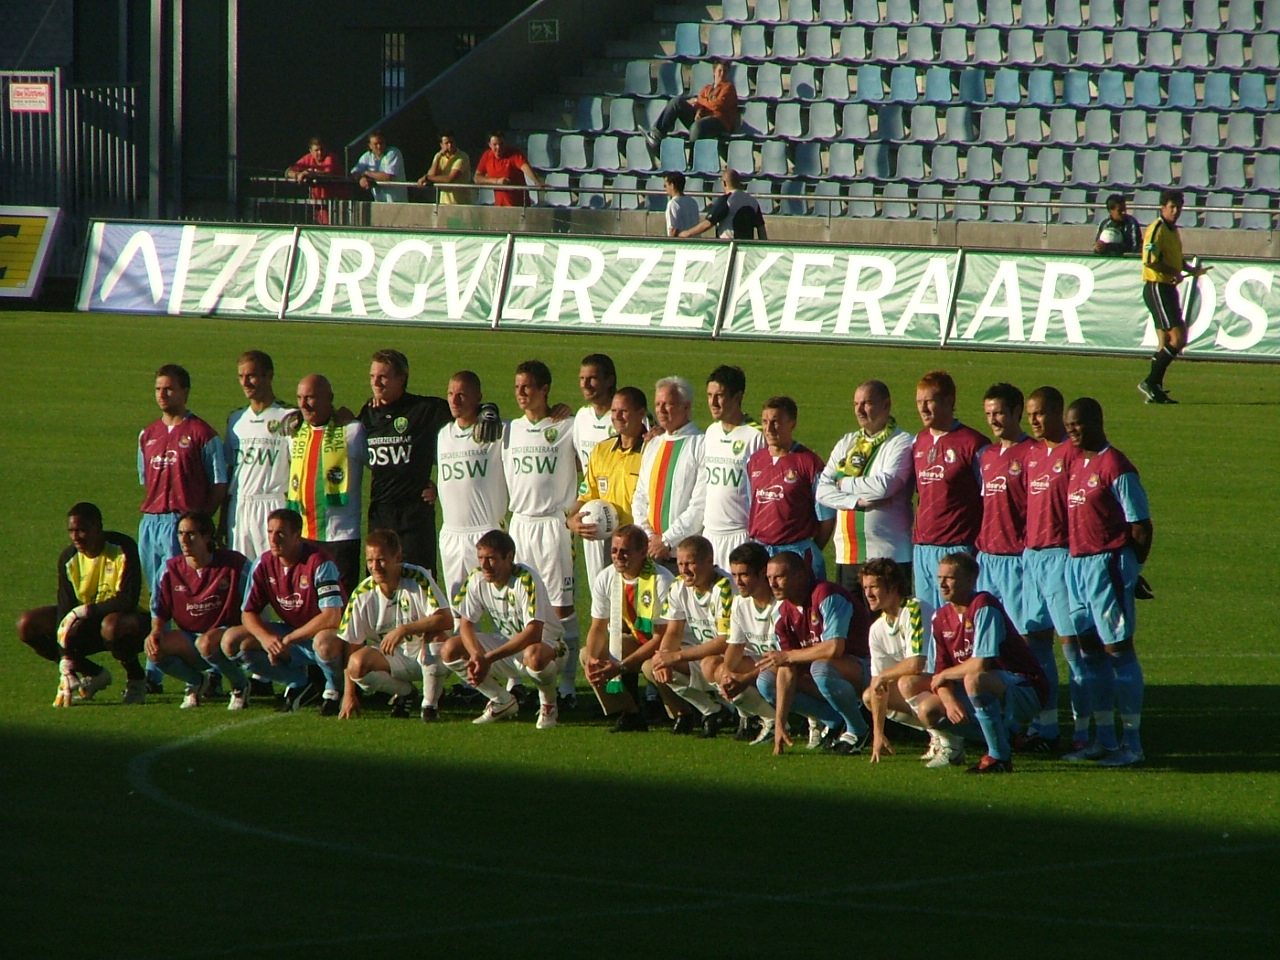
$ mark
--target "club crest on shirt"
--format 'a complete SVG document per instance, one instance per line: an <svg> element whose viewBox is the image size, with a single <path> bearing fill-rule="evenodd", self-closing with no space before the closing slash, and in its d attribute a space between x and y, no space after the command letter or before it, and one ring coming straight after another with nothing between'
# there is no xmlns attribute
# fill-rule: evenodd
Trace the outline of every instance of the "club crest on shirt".
<svg viewBox="0 0 1280 960"><path fill-rule="evenodd" d="M550 427L543 430L543 435L548 443L555 443L560 434L559 429L554 427Z"/></svg>
<svg viewBox="0 0 1280 960"><path fill-rule="evenodd" d="M947 449L944 454L944 461L949 464L954 464L957 459L956 452L952 449Z"/></svg>
<svg viewBox="0 0 1280 960"><path fill-rule="evenodd" d="M1095 473L1090 475L1087 483L1090 488L1095 488L1099 485L1100 479L1098 474Z"/></svg>
<svg viewBox="0 0 1280 960"><path fill-rule="evenodd" d="M739 440L735 440L732 444L732 451L733 455L738 456L742 454L745 449L745 441Z"/></svg>
<svg viewBox="0 0 1280 960"><path fill-rule="evenodd" d="M266 420L266 428L269 434L274 435L280 432L282 428L282 423L280 419Z"/></svg>
<svg viewBox="0 0 1280 960"><path fill-rule="evenodd" d="M309 587L310 583L309 577L305 574L301 574L298 581L300 589L306 589Z"/></svg>
<svg viewBox="0 0 1280 960"><path fill-rule="evenodd" d="M606 438L614 438L618 436L616 428L611 424L607 427Z"/></svg>
<svg viewBox="0 0 1280 960"><path fill-rule="evenodd" d="M794 469L789 468L784 475L784 482L791 484L797 483L798 477Z"/></svg>
<svg viewBox="0 0 1280 960"><path fill-rule="evenodd" d="M1019 475L1022 471L1022 464L1018 461L1014 460L1009 465L1009 473L1014 476Z"/></svg>
<svg viewBox="0 0 1280 960"><path fill-rule="evenodd" d="M410 611L410 600L407 593L402 593L399 599L399 606L401 613L407 615Z"/></svg>
<svg viewBox="0 0 1280 960"><path fill-rule="evenodd" d="M1053 473L1061 473L1064 468L1064 464L1062 460L1057 460L1053 465Z"/></svg>
<svg viewBox="0 0 1280 960"><path fill-rule="evenodd" d="M406 432L408 425L408 418L401 416L403 417L397 417L393 422L393 427L397 433L402 435Z"/></svg>
<svg viewBox="0 0 1280 960"><path fill-rule="evenodd" d="M179 446L184 449L185 449L191 446L191 438L189 435L185 435L179 439Z"/></svg>

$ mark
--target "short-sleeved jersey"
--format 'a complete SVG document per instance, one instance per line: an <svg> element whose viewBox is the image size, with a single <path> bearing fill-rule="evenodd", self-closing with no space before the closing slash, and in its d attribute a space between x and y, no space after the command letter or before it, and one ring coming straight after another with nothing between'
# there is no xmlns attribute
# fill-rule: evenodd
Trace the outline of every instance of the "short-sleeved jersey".
<svg viewBox="0 0 1280 960"><path fill-rule="evenodd" d="M691 422L682 426L672 433L665 433L646 442L643 452L640 475L632 505L633 521L651 535L658 533L671 550L685 537L702 532L706 488L699 484L704 453L705 438L701 430Z"/></svg>
<svg viewBox="0 0 1280 960"><path fill-rule="evenodd" d="M975 544L982 522L982 507L977 468L978 454L990 442L983 434L956 421L947 433L936 437L927 429L917 434L913 446L914 473L918 499L913 540L915 544L942 546Z"/></svg>
<svg viewBox="0 0 1280 960"><path fill-rule="evenodd" d="M226 459L221 442L216 432L207 422L188 412L182 421L171 427L160 418L140 431L137 454L137 465L140 483L146 488L140 512L155 514L210 510L212 485L227 483Z"/></svg>
<svg viewBox="0 0 1280 960"><path fill-rule="evenodd" d="M452 532L485 531L504 528L508 504L507 488L502 460L502 444L500 440L479 444L474 438L474 426L461 426L454 420L439 429L436 445L438 459L436 484L442 513L443 529Z"/></svg>
<svg viewBox="0 0 1280 960"><path fill-rule="evenodd" d="M711 425L705 435L700 483L706 485L703 530L710 535L727 535L746 530L750 511L750 493L746 467L750 457L764 446L765 442L758 423L748 421L728 429L718 422Z"/></svg>
<svg viewBox="0 0 1280 960"><path fill-rule="evenodd" d="M150 603L152 617L164 621L171 620L178 629L198 634L220 627L238 625L248 583L249 562L240 552L219 549L213 552L209 564L199 568L193 566L181 555L170 559L166 564Z"/></svg>
<svg viewBox="0 0 1280 960"><path fill-rule="evenodd" d="M754 659L779 648L775 627L778 619L778 601L770 599L761 607L752 597L739 595L732 599L728 644L745 646L744 653Z"/></svg>
<svg viewBox="0 0 1280 960"><path fill-rule="evenodd" d="M359 176L367 172L380 172L390 174L393 181L405 181L404 162L400 150L395 147L387 147L380 158L370 150L364 152L350 171L353 175ZM387 186L374 182L370 188L375 202L408 202L408 186Z"/></svg>
<svg viewBox="0 0 1280 960"><path fill-rule="evenodd" d="M927 668L929 673L936 673L962 663L975 656L990 661L989 668L1017 674L1035 689L1042 705L1048 698L1048 681L1037 660L995 596L982 590L975 594L962 615L952 604L945 604L934 613L932 625L933 642Z"/></svg>
<svg viewBox="0 0 1280 960"><path fill-rule="evenodd" d="M269 606L281 622L294 629L301 627L317 616L321 610L344 607L346 597L336 565L318 543L304 540L300 558L293 564L287 564L269 552L262 554L251 567L249 587L242 610L261 615Z"/></svg>
<svg viewBox="0 0 1280 960"><path fill-rule="evenodd" d="M254 412L251 407L240 408L230 414L226 433L225 452L229 473L228 500L233 502L243 497L278 497L280 507L285 503L289 475L290 439L282 428L284 418L295 411L276 402L258 412Z"/></svg>
<svg viewBox="0 0 1280 960"><path fill-rule="evenodd" d="M575 414L572 430L574 447L578 463L584 472L592 451L597 444L617 435L612 423L611 409L606 409L602 415L596 415L594 408L589 405L584 405Z"/></svg>
<svg viewBox="0 0 1280 960"><path fill-rule="evenodd" d="M621 575L611 563L599 571L593 584L591 614L592 618L607 620L611 619L611 606L615 583ZM666 624L664 612L668 595L675 578L669 570L662 566L657 566L655 572L655 588L656 596L652 598L653 614L652 621L655 628ZM635 629L636 609L636 591L640 584L639 580L623 579L621 622L625 632L644 643L652 637L637 637Z"/></svg>
<svg viewBox="0 0 1280 960"><path fill-rule="evenodd" d="M820 477L816 496L825 506L837 508L833 542L836 563L848 565L859 564L882 556L900 562L910 562L912 555L912 435L896 427L891 435L873 451L858 475L854 475L850 459L864 431L858 430L847 434L836 443ZM874 504L869 507L857 507L859 500Z"/></svg>
<svg viewBox="0 0 1280 960"><path fill-rule="evenodd" d="M303 516L303 537L324 542L360 540L362 513L361 507L363 470L367 453L364 429L358 420L345 424L341 433L344 450L337 450L338 467L327 467L332 453L327 447L328 438L337 439L325 426L313 426L303 423L291 442L291 470L288 495L289 505ZM335 484L344 487L346 493L334 495Z"/></svg>
<svg viewBox="0 0 1280 960"><path fill-rule="evenodd" d="M1109 445L1090 459L1078 454L1071 466L1067 494L1069 547L1071 556L1089 556L1119 549L1130 543L1130 524L1151 519L1147 497L1135 467L1121 452Z"/></svg>
<svg viewBox="0 0 1280 960"><path fill-rule="evenodd" d="M344 611L338 634L344 642L358 645L379 642L397 627L424 619L449 606L440 589L428 571L418 565L403 564L400 582L388 597L371 577L366 578L354 590ZM415 660L422 650L423 636L411 636L399 645L396 652Z"/></svg>
<svg viewBox="0 0 1280 960"><path fill-rule="evenodd" d="M546 587L539 575L532 569L521 564L514 564L508 581L502 585L489 583L481 569L477 567L470 574L460 590L454 605L460 617L478 625L484 614L488 614L496 631L506 640L511 640L535 620L543 623L542 642L553 645L563 638L564 630L550 602Z"/></svg>
<svg viewBox="0 0 1280 960"><path fill-rule="evenodd" d="M1162 216L1156 218L1147 228L1144 235L1142 252L1143 260L1142 279L1146 282L1155 282L1167 284L1177 284L1180 280L1185 262L1180 234L1176 224L1167 223Z"/></svg>
<svg viewBox="0 0 1280 960"><path fill-rule="evenodd" d="M496 179L516 185L527 185L527 180L522 168L529 163L523 153L508 146L501 158L496 157L491 149L486 149L476 166L475 173L477 177L482 176ZM502 190L494 192L494 206L525 206L530 204L528 192Z"/></svg>
<svg viewBox="0 0 1280 960"><path fill-rule="evenodd" d="M681 578L676 579L668 592L663 617L667 622L682 621L686 623L681 640L682 646L690 647L713 641L721 636L728 637L732 604L735 591L731 578L721 570L715 569L712 585L704 592L689 584Z"/></svg>
<svg viewBox="0 0 1280 960"><path fill-rule="evenodd" d="M897 617L891 617L885 612L872 621L869 631L869 644L872 677L877 676L893 666L911 657L928 656L932 641L932 609L917 598L903 598Z"/></svg>
<svg viewBox="0 0 1280 960"><path fill-rule="evenodd" d="M595 445L587 462L579 497L584 502L600 498L613 504L618 511L619 525L632 523L631 505L639 478L642 458L642 445L627 449L622 446L622 438L616 437Z"/></svg>
<svg viewBox="0 0 1280 960"><path fill-rule="evenodd" d="M576 501L577 479L572 429L568 423L554 421L549 416L533 423L525 416L510 422L503 441L502 458L512 514L533 517L561 516Z"/></svg>
<svg viewBox="0 0 1280 960"><path fill-rule="evenodd" d="M717 198L709 205L705 217L717 228L720 239L753 239L764 225L764 218L758 201L744 190L735 189Z"/></svg>
<svg viewBox="0 0 1280 960"><path fill-rule="evenodd" d="M669 198L665 211L665 223L667 230L667 236L671 236L673 230L677 234L697 225L700 219L700 211L697 201L690 197L682 195Z"/></svg>
<svg viewBox="0 0 1280 960"><path fill-rule="evenodd" d="M112 613L133 613L138 609L142 580L141 568L136 540L118 531L104 531L105 546L100 554L91 558L77 551L74 546L66 547L58 558L56 610L59 621L77 606L87 606L89 617L102 617Z"/></svg>
<svg viewBox="0 0 1280 960"><path fill-rule="evenodd" d="M784 650L798 650L840 637L845 639L844 656L869 657L868 634L871 618L863 600L830 581L820 581L812 587L809 597L801 607L786 600L780 601L776 633L780 647Z"/></svg>
<svg viewBox="0 0 1280 960"><path fill-rule="evenodd" d="M1025 546L1029 549L1061 548L1068 546L1067 502L1066 497L1071 463L1076 454L1075 448L1065 440L1053 445L1041 440L1035 442L1027 454L1026 485L1027 490Z"/></svg>
<svg viewBox="0 0 1280 960"><path fill-rule="evenodd" d="M815 491L825 463L822 458L801 444L795 442L789 452L775 459L767 447L763 447L751 456L747 465L748 480L751 499L748 532L751 539L766 545L791 544L814 537L818 533L819 520L834 517L834 511L815 502Z"/></svg>
<svg viewBox="0 0 1280 960"><path fill-rule="evenodd" d="M981 488L983 512L981 528L976 543L977 549L988 554L1010 555L1021 554L1025 547L1026 511L1027 490L1026 483L1027 460L1035 442L1026 436L1008 446L997 443L988 446L978 455L982 482Z"/></svg>
<svg viewBox="0 0 1280 960"><path fill-rule="evenodd" d="M373 406L367 401L357 417L366 435L368 464L371 472L370 507L394 507L422 503L422 492L429 485L436 460L437 432L453 419L447 401L437 396L421 396L405 393L397 400L383 406Z"/></svg>

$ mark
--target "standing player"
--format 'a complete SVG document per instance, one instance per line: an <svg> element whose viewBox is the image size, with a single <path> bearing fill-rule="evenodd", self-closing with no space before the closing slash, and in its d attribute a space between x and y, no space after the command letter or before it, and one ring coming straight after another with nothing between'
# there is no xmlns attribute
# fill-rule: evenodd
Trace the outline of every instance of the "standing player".
<svg viewBox="0 0 1280 960"><path fill-rule="evenodd" d="M1024 563L1027 491L1027 466L1035 442L1022 431L1023 396L1019 388L1007 383L996 383L984 394L984 414L996 442L983 449L979 456L983 511L982 524L976 544L979 567L977 590L991 592L998 600L1021 635L1027 636L1027 599L1024 592ZM1059 734L1057 715L1057 669L1052 637L1039 636L1033 644L1028 638L1028 644L1045 674L1049 687L1049 695L1041 715L1026 738L1018 738L1019 747L1023 748L1029 739L1038 737L1055 742Z"/></svg>
<svg viewBox="0 0 1280 960"><path fill-rule="evenodd" d="M1151 548L1153 530L1146 493L1131 462L1107 442L1100 403L1091 398L1080 398L1068 407L1063 421L1076 455L1070 469L1067 498L1069 543L1068 590L1076 621L1092 625L1081 637L1085 677L1093 707L1096 741L1066 758L1077 760L1098 759L1101 766L1126 766L1144 761L1140 732L1145 679L1133 645L1136 626L1134 603L1136 582ZM1124 725L1123 744L1117 744L1112 710L1117 705Z"/></svg>
<svg viewBox="0 0 1280 960"><path fill-rule="evenodd" d="M734 590L727 574L715 566L712 546L706 538L692 535L680 543L677 549L678 578L671 586L664 611L667 627L659 647L643 668L646 678L656 684L675 720L674 733L680 734L693 731L694 715L688 708L693 706L702 716L700 738L714 738L729 713L716 698L713 678L703 670L708 657L720 658L726 648Z"/></svg>
<svg viewBox="0 0 1280 960"><path fill-rule="evenodd" d="M371 474L368 529L393 529L399 536L405 562L436 571L435 505L437 491L430 477L436 462L437 433L451 419L448 402L440 397L408 394L409 363L403 352L385 348L372 354L369 376L372 395L357 415L368 439L368 463Z"/></svg>
<svg viewBox="0 0 1280 960"><path fill-rule="evenodd" d="M765 444L759 426L743 412L746 383L745 375L739 367L722 365L713 370L707 379L706 390L708 407L713 421L706 434L700 483L705 489L703 532L713 545L716 564L723 569L727 567L732 550L749 539L747 531L750 497L746 466L750 457Z"/></svg>
<svg viewBox="0 0 1280 960"><path fill-rule="evenodd" d="M758 687L775 708L777 717L785 719L793 705L798 712L819 720L831 728L827 743L838 754L859 754L868 729L861 714L860 691L869 673L868 616L863 600L828 581L814 579L810 567L797 552L783 551L770 558L767 569L770 586L779 604L776 632L779 648L756 661L760 671ZM780 755L792 742L784 724L775 724L774 753Z"/></svg>
<svg viewBox="0 0 1280 960"><path fill-rule="evenodd" d="M1013 769L1007 720L1024 724L1039 715L1047 697L1047 683L1040 667L994 595L976 589L978 564L969 553L957 552L944 556L936 573L939 589L946 604L935 612L932 623L933 642L924 673L906 682L904 692L918 717L944 741L941 750L927 765L935 768L964 763L963 738L950 731L972 719L979 725L986 744L986 755L966 772L974 774L1012 773Z"/></svg>
<svg viewBox="0 0 1280 960"><path fill-rule="evenodd" d="M632 523L631 506L639 476L647 419L647 399L642 391L634 387L624 387L615 393L611 402L611 413L614 435L594 445L586 463L578 501L571 510L568 525L572 532L584 538L584 546L609 548L612 538L608 535L596 541L596 525L584 523L582 513L584 506L592 500L604 500L612 504L618 515L618 527ZM590 590L595 591L599 570L591 572L591 551L587 552Z"/></svg>
<svg viewBox="0 0 1280 960"><path fill-rule="evenodd" d="M1061 649L1068 668L1070 697L1074 723L1072 753L1087 746L1092 711L1083 672L1077 626L1072 617L1067 587L1068 535L1067 508L1067 484L1075 452L1065 433L1063 395L1050 385L1035 390L1027 399L1027 418L1035 443L1027 455L1026 547L1023 566L1024 584L1023 592L1028 643L1042 663L1050 684L1051 702L1056 703L1056 664L1052 672L1038 650L1052 642L1054 630L1059 634ZM1043 716L1037 735L1022 744L1020 748L1045 753L1054 747L1049 738L1057 726L1056 709L1050 725Z"/></svg>
<svg viewBox="0 0 1280 960"><path fill-rule="evenodd" d="M87 658L95 653L109 651L125 670L128 680L123 703L144 704L148 687L138 658L147 629L146 616L138 607L142 581L137 545L130 536L114 531L104 531L101 512L95 504L82 502L73 505L67 515L67 530L71 544L58 558L56 604L25 611L18 620L18 637L43 658L59 665L59 695L54 704L70 706L72 694L85 701L112 682L111 673Z"/></svg>
<svg viewBox="0 0 1280 960"><path fill-rule="evenodd" d="M882 752L893 753L893 748L885 733L886 718L918 730L926 729L901 693L900 681L922 674L932 642L931 627L932 610L915 598L903 596L909 583L904 568L890 558L876 558L861 567L861 591L872 614L878 614L871 624L868 637L871 679L863 693L863 701L872 716L872 744L870 762L879 762ZM930 748L921 759L932 759L939 749L937 738L930 733Z"/></svg>
<svg viewBox="0 0 1280 960"><path fill-rule="evenodd" d="M362 708L356 688L367 693L378 690L391 695L392 716L409 717L414 690L412 681L421 677L423 684L421 715L424 722L436 721L442 677L449 673L433 654L454 624L449 606L429 572L420 567L404 564L397 534L389 530L371 530L365 540L365 557L370 576L354 590L332 639L328 630L317 636L317 642L340 641L347 646L346 682L339 718L358 717Z"/></svg>
<svg viewBox="0 0 1280 960"><path fill-rule="evenodd" d="M1160 193L1160 215L1145 230L1142 258L1143 299L1152 317L1159 346L1152 358L1149 374L1137 386L1148 403L1163 404L1178 403L1165 392L1163 384L1165 372L1186 346L1187 330L1177 290L1184 277L1199 278L1208 268L1194 267L1184 259L1181 238L1177 225L1184 203L1183 191L1168 189Z"/></svg>
<svg viewBox="0 0 1280 960"><path fill-rule="evenodd" d="M357 420L341 424L334 415L333 394L329 381L320 374L304 377L297 387L297 400L303 423L291 441L288 507L303 519L302 537L322 543L338 569L345 589L350 589L360 582L360 538L362 479L367 449L363 427Z"/></svg>
<svg viewBox="0 0 1280 960"><path fill-rule="evenodd" d="M985 436L955 419L956 385L950 375L940 370L927 373L917 385L916 404L923 428L916 436L913 445L913 468L918 500L913 537L914 595L935 609L943 602L935 580L940 557L959 550L973 554L982 519L982 507L978 466L979 453L989 442Z"/></svg>
<svg viewBox="0 0 1280 960"><path fill-rule="evenodd" d="M236 374L249 406L231 412L227 423L225 450L229 476L227 498L222 513L223 527L229 547L247 557L257 557L268 549L266 534L267 515L286 504L290 458L290 440L284 427L285 418L295 412L276 400L273 388L274 368L272 358L262 351L250 350L240 355Z"/></svg>
<svg viewBox="0 0 1280 960"><path fill-rule="evenodd" d="M479 566L472 572L458 597L458 634L445 641L438 656L453 673L485 695L489 702L475 724L486 724L514 717L520 704L498 681L516 681L527 677L538 690L540 706L536 729L554 728L558 723L557 686L568 653L562 634L561 623L552 608L545 585L533 567L515 562L516 547L513 538L499 529L483 535L477 547ZM494 633L480 633L477 627L486 614L493 623Z"/></svg>
<svg viewBox="0 0 1280 960"><path fill-rule="evenodd" d="M452 600L478 562L475 544L491 529L505 529L508 497L501 455L504 427L495 405L483 403L480 378L473 371L463 370L454 374L448 385L448 405L454 419L440 428L436 441L438 495L443 521L439 537L439 565L446 596Z"/></svg>
<svg viewBox="0 0 1280 960"><path fill-rule="evenodd" d="M762 412L763 432L767 446L753 454L746 465L751 499L748 530L751 539L764 545L771 555L784 551L796 552L811 566L815 580L826 580L826 566L822 551L830 539L835 523L834 509L815 503L815 492L824 464L820 456L793 439L798 413L795 401L788 396L776 396L767 401Z"/></svg>
<svg viewBox="0 0 1280 960"><path fill-rule="evenodd" d="M525 415L509 424L502 454L512 514L510 531L521 563L537 572L545 586L557 618L555 638L562 638L571 656L562 663L565 672L560 689L566 695L574 693L580 635L574 607L575 572L571 538L565 515L574 502L577 483L572 430L552 417L548 399L552 381L550 369L539 360L528 360L516 367L515 386L516 402Z"/></svg>
<svg viewBox="0 0 1280 960"><path fill-rule="evenodd" d="M295 711L315 700L317 693L308 679L308 665L319 666L326 680L321 715L336 716L340 710L343 666L340 642L334 640L324 652L315 648L316 635L339 626L346 598L337 566L320 545L302 538L303 517L289 508L273 511L268 518L269 550L254 561L241 617L241 625L229 628L222 636L221 657L205 655L225 672L224 658L239 658L255 674L287 686L277 709L281 712ZM266 620L263 614L269 606L278 620Z"/></svg>
<svg viewBox="0 0 1280 960"><path fill-rule="evenodd" d="M149 588L154 592L167 561L181 552L177 537L178 516L192 510L215 515L227 490L226 460L217 431L186 408L192 381L186 369L176 364L165 364L155 372L155 396L162 416L140 432L137 449L137 466L140 482L145 488L138 542L139 555ZM163 675L158 669L148 669L148 679L151 691L161 691Z"/></svg>
<svg viewBox="0 0 1280 960"><path fill-rule="evenodd" d="M701 430L691 422L692 390L689 382L679 377L666 377L657 382L655 392L655 420L663 432L646 443L643 453L640 475L630 513L649 539L648 555L659 562L670 566L675 547L682 539L702 531L706 488L698 482L702 471L705 438Z"/></svg>
<svg viewBox="0 0 1280 960"><path fill-rule="evenodd" d="M749 740L753 745L773 741L775 711L755 687L759 672L758 661L768 653L779 649L775 629L778 616L778 604L769 585L767 574L768 553L760 544L749 541L735 548L730 555L730 570L738 595L733 597L727 643L722 657L710 656L703 661L703 675L714 679L722 696L732 702L743 719L735 739ZM749 730L752 717L760 719L760 731L752 738Z"/></svg>
<svg viewBox="0 0 1280 960"><path fill-rule="evenodd" d="M639 710L640 699L638 679L644 663L654 655L666 628L663 612L673 579L671 573L648 556L648 536L640 526L633 524L620 527L614 534L611 543L611 565L598 576L598 589L592 591L591 624L581 656L585 675L597 697L606 716L617 714L618 718L611 732L646 732L649 726Z"/></svg>
<svg viewBox="0 0 1280 960"><path fill-rule="evenodd" d="M249 562L241 552L216 548L216 529L211 516L195 511L181 515L177 530L183 554L169 561L151 598L151 631L144 642L148 660L165 673L185 683L182 710L201 706L207 670L214 665L202 658L201 650L216 650L226 629L240 623L240 613L247 587ZM233 663L227 676L233 687L232 701L244 700L245 677Z"/></svg>
<svg viewBox="0 0 1280 960"><path fill-rule="evenodd" d="M891 558L902 568L908 583L911 579L912 533L912 436L895 424L889 388L879 380L867 380L856 388L852 406L860 429L845 435L834 447L819 479L816 501L837 511L834 535L837 583L853 593L861 590L860 565L873 558Z"/></svg>
<svg viewBox="0 0 1280 960"><path fill-rule="evenodd" d="M612 411L612 401L617 388L616 370L612 359L606 354L591 354L584 357L581 362L578 381L585 403L575 414L573 425L573 442L578 464L584 477L578 491L580 501L587 499L588 487L586 475L591 452L597 445L616 435ZM609 564L609 539L597 541L583 539L581 543L588 583L592 582L599 571Z"/></svg>

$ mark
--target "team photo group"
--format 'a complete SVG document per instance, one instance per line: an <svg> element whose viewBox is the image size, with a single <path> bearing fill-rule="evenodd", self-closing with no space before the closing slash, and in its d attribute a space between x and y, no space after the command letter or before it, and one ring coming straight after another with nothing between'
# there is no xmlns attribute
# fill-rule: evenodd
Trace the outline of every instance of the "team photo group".
<svg viewBox="0 0 1280 960"><path fill-rule="evenodd" d="M409 393L409 359L387 348L371 356L370 397L357 412L338 404L324 375L302 376L292 402L278 398L272 357L250 349L235 366L246 401L219 431L187 408L192 379L177 363L156 370L154 389L160 416L137 436L137 473L144 492L136 539L89 501L73 504L65 517L70 544L57 560L57 602L22 614L18 637L56 667L55 707L90 702L115 680L98 653L124 674L122 702L142 705L171 677L183 685L182 708L267 706L347 719L387 702L392 716L441 722L441 704L474 704L476 725L512 720L529 711L538 730L556 728L564 711L596 711L577 698L580 671L615 734L663 729L710 739L723 730L780 754L794 745L880 761L899 742L926 743L925 767L966 766L966 741L982 750L968 773L1011 773L1016 750L1116 768L1141 763L1142 670L1135 649L1135 600L1148 594L1140 572L1153 542L1149 507L1136 467L1107 441L1101 404L1042 385L1026 395L1011 383L981 384L986 432L956 420L957 383L944 371L926 372L915 386L913 424L899 424L888 386L872 378L853 390L854 428L824 458L797 440L800 411L788 395L747 406L745 372L721 365L704 378L708 428L695 425L696 387L680 375L623 387L610 356L590 353L576 372L582 405L552 401L552 371L534 359L514 368L514 415L504 418L512 381L488 387L469 369L453 374L442 397ZM1064 662L1071 731L1060 730L1058 649Z"/></svg>

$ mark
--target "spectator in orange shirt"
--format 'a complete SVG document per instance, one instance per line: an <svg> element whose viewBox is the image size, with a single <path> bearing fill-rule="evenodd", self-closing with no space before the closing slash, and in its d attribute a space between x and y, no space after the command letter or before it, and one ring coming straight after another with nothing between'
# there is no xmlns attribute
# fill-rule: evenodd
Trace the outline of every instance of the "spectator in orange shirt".
<svg viewBox="0 0 1280 960"><path fill-rule="evenodd" d="M670 100L645 138L651 152L658 153L661 139L670 134L678 120L683 121L690 130L689 142L707 138L718 138L729 135L736 129L739 119L739 103L736 88L729 78L730 65L724 59L713 60L713 82L703 87L698 96L689 99L675 98Z"/></svg>
<svg viewBox="0 0 1280 960"><path fill-rule="evenodd" d="M285 178L303 183L311 183L310 195L315 200L348 199L350 195L349 186L344 182L325 182L339 181L344 177L336 154L327 150L324 141L319 137L312 137L309 142L308 153L286 169ZM315 209L315 223L328 224L330 220L327 204L321 203Z"/></svg>
<svg viewBox="0 0 1280 960"><path fill-rule="evenodd" d="M491 134L488 148L481 156L475 169L474 183L478 185L530 185L540 189L545 186L521 151L507 146L504 131L498 130ZM530 191L496 190L494 194L494 206L526 206L531 204Z"/></svg>

